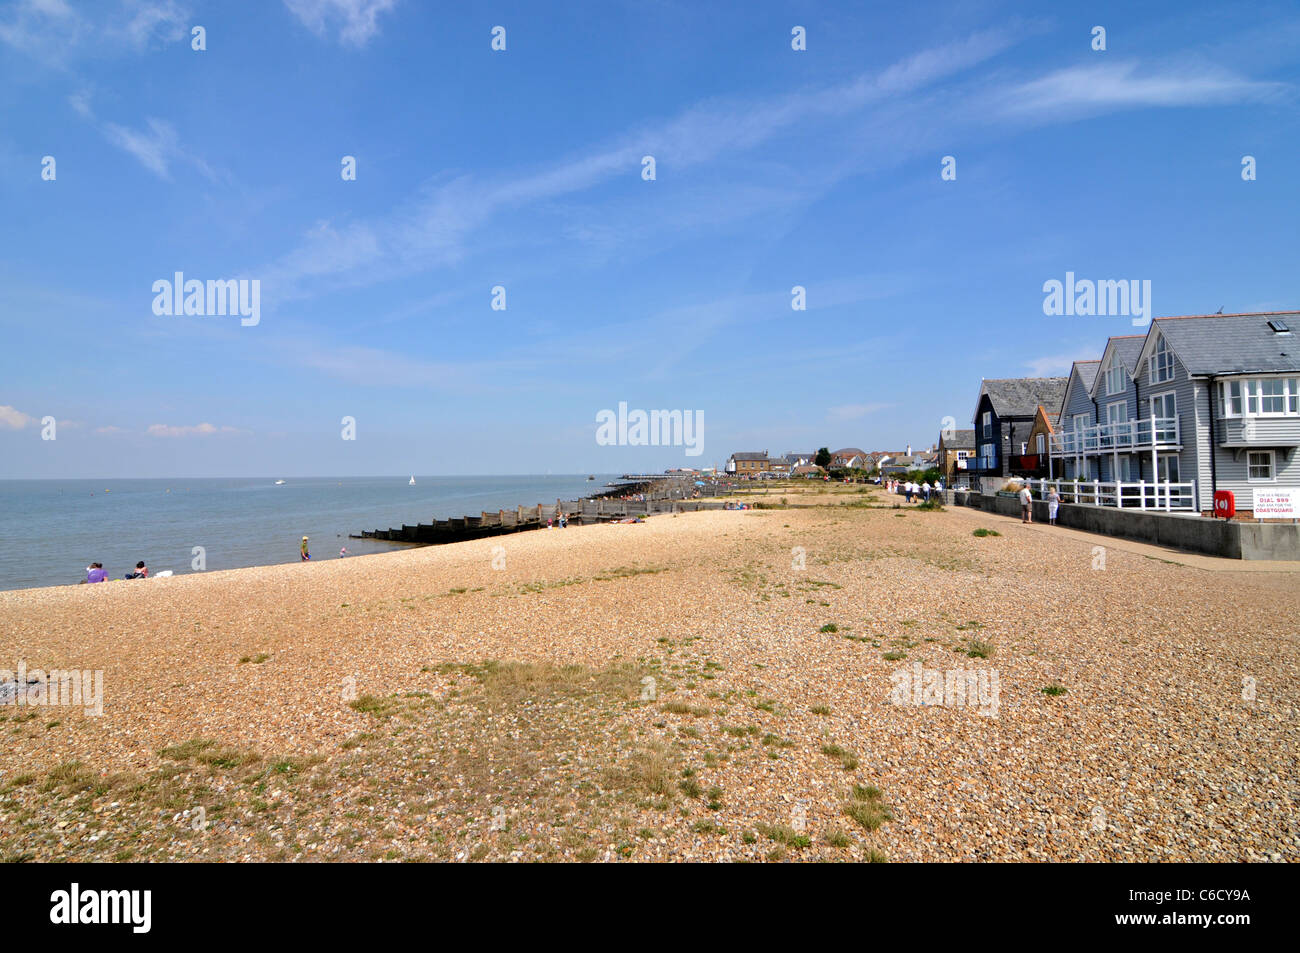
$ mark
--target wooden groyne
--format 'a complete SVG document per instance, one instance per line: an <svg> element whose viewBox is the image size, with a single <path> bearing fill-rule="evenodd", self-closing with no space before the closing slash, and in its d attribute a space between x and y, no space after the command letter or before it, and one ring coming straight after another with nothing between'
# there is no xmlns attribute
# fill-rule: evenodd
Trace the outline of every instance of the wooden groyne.
<svg viewBox="0 0 1300 953"><path fill-rule="evenodd" d="M532 506L462 517L350 534L350 538L374 539L415 544L439 544L478 539L543 528L557 522L562 512L568 522L581 525L660 514L725 508L724 500L716 498L730 488L718 485L696 488L680 480L669 486L656 482L652 491L646 484L623 486L585 499ZM626 500L615 494L635 497Z"/></svg>

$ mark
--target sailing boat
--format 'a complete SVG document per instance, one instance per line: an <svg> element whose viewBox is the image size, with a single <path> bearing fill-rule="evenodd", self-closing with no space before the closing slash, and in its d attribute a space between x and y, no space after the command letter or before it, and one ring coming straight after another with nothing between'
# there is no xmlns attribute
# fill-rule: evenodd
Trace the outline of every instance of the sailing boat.
<svg viewBox="0 0 1300 953"><path fill-rule="evenodd" d="M286 481L282 479L280 479L275 481L274 485L284 485Z"/></svg>
<svg viewBox="0 0 1300 953"><path fill-rule="evenodd" d="M408 485L412 486L416 485L416 482L414 477L413 474L410 478Z"/></svg>

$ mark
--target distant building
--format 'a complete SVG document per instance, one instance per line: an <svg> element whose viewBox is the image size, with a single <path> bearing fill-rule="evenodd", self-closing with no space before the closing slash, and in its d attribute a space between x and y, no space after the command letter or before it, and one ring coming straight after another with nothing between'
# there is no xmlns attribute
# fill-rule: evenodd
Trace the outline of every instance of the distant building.
<svg viewBox="0 0 1300 953"><path fill-rule="evenodd" d="M831 453L830 468L869 468L868 455L865 451L857 448L844 448Z"/></svg>
<svg viewBox="0 0 1300 953"><path fill-rule="evenodd" d="M733 453L726 463L726 472L738 476L754 476L772 469L767 450L762 452L743 452Z"/></svg>

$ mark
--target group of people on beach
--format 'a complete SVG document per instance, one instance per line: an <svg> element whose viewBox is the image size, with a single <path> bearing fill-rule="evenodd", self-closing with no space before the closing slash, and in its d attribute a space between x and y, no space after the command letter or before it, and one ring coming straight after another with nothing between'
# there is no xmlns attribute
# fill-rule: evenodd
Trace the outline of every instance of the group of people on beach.
<svg viewBox="0 0 1300 953"><path fill-rule="evenodd" d="M84 584L106 582L109 577L101 562L92 562L86 569L86 578L80 582ZM148 578L148 569L144 561L138 561L134 570L125 574L123 579L137 579Z"/></svg>
<svg viewBox="0 0 1300 953"><path fill-rule="evenodd" d="M914 497L928 502L933 494L941 493L944 488L942 481L937 479L932 486L928 480L918 484L912 481L889 480L886 485L887 491L891 493L901 493L905 495L907 502L911 503Z"/></svg>

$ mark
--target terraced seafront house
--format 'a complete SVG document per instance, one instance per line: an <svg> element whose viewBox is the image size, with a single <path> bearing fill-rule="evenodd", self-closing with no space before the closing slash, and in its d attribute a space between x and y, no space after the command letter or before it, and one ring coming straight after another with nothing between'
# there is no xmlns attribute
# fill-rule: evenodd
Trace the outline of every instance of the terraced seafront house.
<svg viewBox="0 0 1300 953"><path fill-rule="evenodd" d="M1145 334L1110 338L1094 373L1089 362L1077 362L1072 369L1062 407L1060 431L1051 437L1052 467L1064 479L1109 482L1108 502L1212 513L1215 490L1232 491L1239 514L1253 515L1255 491L1300 487L1300 337L1300 312L1278 312L1156 318Z"/></svg>
<svg viewBox="0 0 1300 953"><path fill-rule="evenodd" d="M984 492L994 492L1001 487L1002 479L1011 475L1013 458L1027 454L1035 417L1040 406L1056 409L1060 406L1069 379L1065 377L989 379L982 381L974 417L976 455L966 466L974 487L977 481Z"/></svg>

